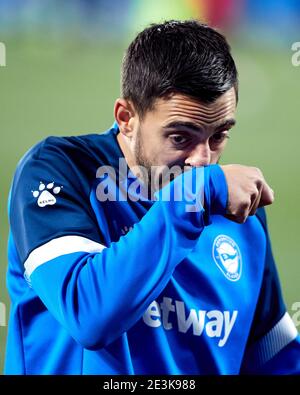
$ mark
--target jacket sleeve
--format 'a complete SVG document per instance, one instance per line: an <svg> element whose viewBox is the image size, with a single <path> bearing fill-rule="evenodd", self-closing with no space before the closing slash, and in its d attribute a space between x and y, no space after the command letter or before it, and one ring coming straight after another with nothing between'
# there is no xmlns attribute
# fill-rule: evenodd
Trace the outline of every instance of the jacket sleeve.
<svg viewBox="0 0 300 395"><path fill-rule="evenodd" d="M92 349L100 348L110 343L135 324L149 305L163 290L176 267L194 247L207 221L204 205L210 212L225 213L227 198L227 185L221 168L217 165L193 169L178 177L157 194L157 200L140 221L134 225L132 230L108 246L104 245L101 232L89 206L88 198L78 186L78 178L74 169L62 156L41 148L38 153L29 157L19 168L15 177L11 194L10 218L12 235L21 261L25 269L25 275L33 290L51 313L70 334L78 342L85 348ZM43 206L37 204L37 194L47 190L49 184L49 191L56 199L55 204ZM192 210L190 196L200 196L204 194L205 204L195 197ZM184 184L185 192L179 202L175 197L177 191L181 190ZM53 192L53 180L62 189L56 196ZM40 192L38 186L43 183ZM163 197L170 196L169 200Z"/></svg>

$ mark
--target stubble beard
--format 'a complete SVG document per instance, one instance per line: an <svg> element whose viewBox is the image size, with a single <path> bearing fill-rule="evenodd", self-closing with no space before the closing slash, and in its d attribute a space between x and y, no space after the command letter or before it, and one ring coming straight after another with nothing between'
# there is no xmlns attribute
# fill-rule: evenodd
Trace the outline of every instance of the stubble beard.
<svg viewBox="0 0 300 395"><path fill-rule="evenodd" d="M136 140L134 152L136 166L139 167L139 172L138 176L148 194L151 199L153 194L153 189L152 185L154 184L153 173L152 169L155 165L147 158L141 134L141 131L139 127L136 136Z"/></svg>
<svg viewBox="0 0 300 395"><path fill-rule="evenodd" d="M183 164L175 164L175 163L170 166L164 165L159 164L152 160L147 157L144 142L141 134L141 130L139 128L136 135L135 150L134 148L135 161L140 170L139 173L139 178L143 184L144 187L147 192L149 197L153 200L154 193L160 189L171 181L180 174L186 170L185 165ZM170 173L170 169L173 166L177 167L176 174Z"/></svg>

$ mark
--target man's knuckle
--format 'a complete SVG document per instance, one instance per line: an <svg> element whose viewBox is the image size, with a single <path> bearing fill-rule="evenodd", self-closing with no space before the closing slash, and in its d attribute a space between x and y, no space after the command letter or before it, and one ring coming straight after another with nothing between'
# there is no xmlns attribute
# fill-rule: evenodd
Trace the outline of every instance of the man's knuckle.
<svg viewBox="0 0 300 395"><path fill-rule="evenodd" d="M262 175L262 173L260 169L261 168L255 167L254 168L255 172L259 175Z"/></svg>
<svg viewBox="0 0 300 395"><path fill-rule="evenodd" d="M251 203L250 199L249 199L242 201L240 205L240 210L238 211L243 212L249 208Z"/></svg>

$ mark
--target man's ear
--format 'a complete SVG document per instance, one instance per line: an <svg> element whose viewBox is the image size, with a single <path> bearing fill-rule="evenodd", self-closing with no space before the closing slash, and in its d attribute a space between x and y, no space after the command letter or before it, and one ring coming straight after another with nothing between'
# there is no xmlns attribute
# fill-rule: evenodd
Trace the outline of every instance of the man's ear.
<svg viewBox="0 0 300 395"><path fill-rule="evenodd" d="M129 138L131 138L134 130L134 124L136 120L137 115L132 104L128 101L122 98L118 98L115 103L114 108L114 115L119 127L120 132L125 136Z"/></svg>

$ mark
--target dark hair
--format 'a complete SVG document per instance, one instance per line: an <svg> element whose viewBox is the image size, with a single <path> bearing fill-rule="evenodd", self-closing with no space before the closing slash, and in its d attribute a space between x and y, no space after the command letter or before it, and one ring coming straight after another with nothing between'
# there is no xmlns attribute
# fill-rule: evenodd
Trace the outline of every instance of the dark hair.
<svg viewBox="0 0 300 395"><path fill-rule="evenodd" d="M230 52L230 47L223 35L206 25L194 20L184 21L171 20L160 24L153 24L141 32L137 36L129 46L124 57L122 67L122 98L130 99L141 117L153 107L155 99L168 96L173 93L181 93L206 103L211 103L228 90L234 86L237 99L238 87L238 79L236 66Z"/></svg>

